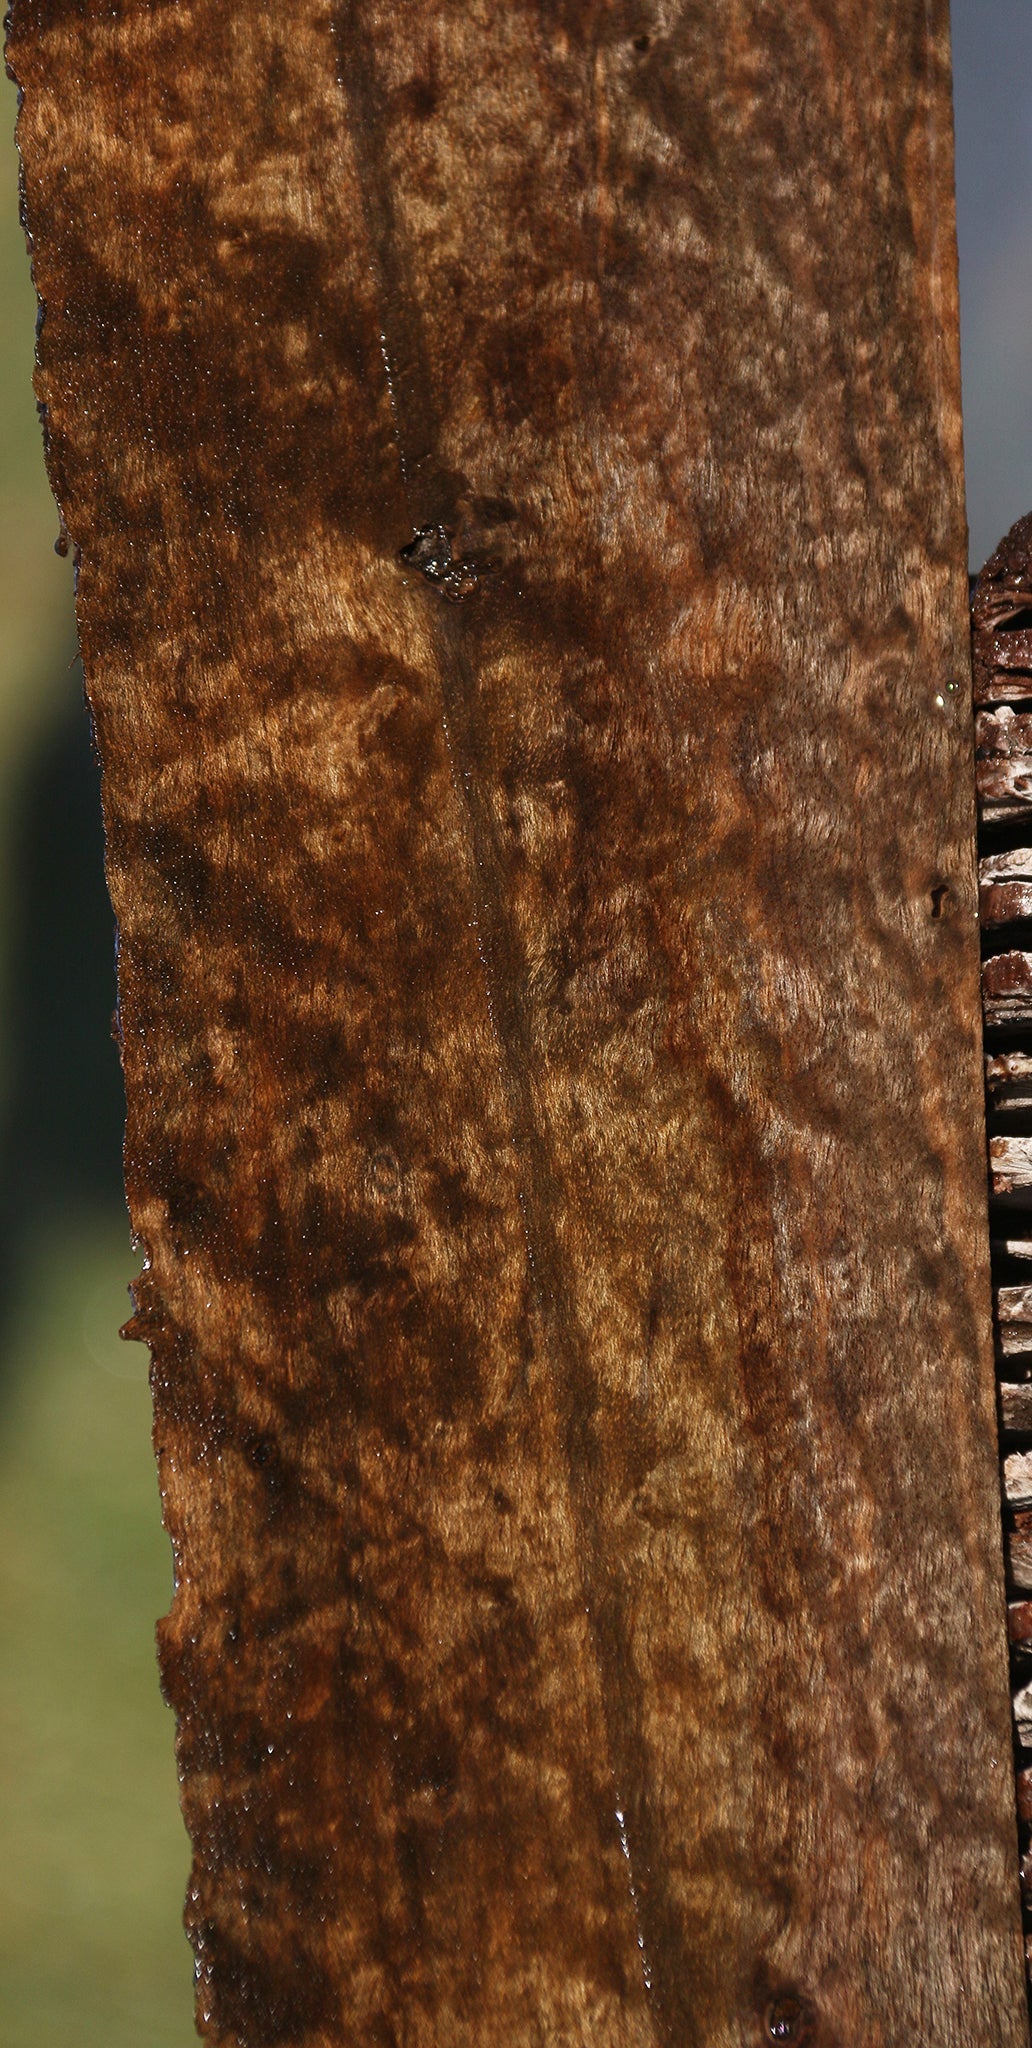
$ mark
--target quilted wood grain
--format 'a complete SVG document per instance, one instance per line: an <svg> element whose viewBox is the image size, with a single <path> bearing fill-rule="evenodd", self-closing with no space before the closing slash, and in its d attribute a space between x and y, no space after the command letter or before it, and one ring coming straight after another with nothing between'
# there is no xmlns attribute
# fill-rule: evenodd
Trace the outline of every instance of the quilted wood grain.
<svg viewBox="0 0 1032 2048"><path fill-rule="evenodd" d="M945 0L412 2L14 0L9 44L42 325L38 377L52 483L79 559L78 620L103 769L109 879L118 921L129 1203L145 1259L134 1326L154 1349L155 1439L178 1588L160 1637L195 1859L188 1906L204 2038L227 2048L715 2048L1016 2048L1027 2041L1014 1835L980 1118L979 989Z"/></svg>

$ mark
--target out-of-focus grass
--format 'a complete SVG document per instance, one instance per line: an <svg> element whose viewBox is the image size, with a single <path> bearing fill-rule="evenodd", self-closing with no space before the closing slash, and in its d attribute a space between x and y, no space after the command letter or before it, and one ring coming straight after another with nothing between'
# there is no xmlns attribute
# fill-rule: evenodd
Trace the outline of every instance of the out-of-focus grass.
<svg viewBox="0 0 1032 2048"><path fill-rule="evenodd" d="M0 1719L0 2038L13 2048L183 2048L192 2035L189 1953L178 1923L189 1854L178 1810L170 1715L159 1697L151 1645L153 1617L166 1608L170 1590L169 1549L158 1520L144 1347L118 1340L131 1264L124 1230L83 1217L54 1232L32 1260L9 1341L7 1415L0 1458L0 1629L6 1674Z"/></svg>
<svg viewBox="0 0 1032 2048"><path fill-rule="evenodd" d="M0 1185L13 1191L21 1237L0 1270L0 2026L2 2048L185 2048L193 2040L190 1954L180 1924L189 1853L178 1810L170 1715L160 1700L153 1642L153 1621L168 1605L170 1572L150 1444L146 1352L117 1339L133 1265L126 1221L107 1197L84 1209L80 1189L62 1192L59 1148L43 1208L32 1135L35 1097L17 1127L8 1113L25 1082L14 1055L21 975L12 946L15 905L26 900L17 823L47 736L85 720L73 638L71 567L52 551L59 522L46 482L31 383L35 304L18 216L13 87L0 84L0 1130L8 1129ZM70 934L57 1002L78 1007L77 931ZM38 1192L18 1203L18 1190L31 1184Z"/></svg>

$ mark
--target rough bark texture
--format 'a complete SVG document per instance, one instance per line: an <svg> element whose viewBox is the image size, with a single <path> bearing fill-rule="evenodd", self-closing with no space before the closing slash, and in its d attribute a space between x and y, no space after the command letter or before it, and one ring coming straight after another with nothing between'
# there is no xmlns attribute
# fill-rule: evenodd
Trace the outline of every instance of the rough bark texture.
<svg viewBox="0 0 1032 2048"><path fill-rule="evenodd" d="M1025 1270L1032 1255L1030 1200L1032 1185L1032 1139L1028 1130L1032 1060L1026 1045L1032 1014L1032 849L1022 845L1029 801L1028 752L1031 718L1004 700L1008 694L1022 702L1031 693L1032 515L1017 520L975 580L972 596L972 656L976 700L992 701L996 709L976 712L979 895L983 954L983 1010L988 1052L986 1063L989 1185L994 1210L991 1258L999 1371L999 1417L1006 1450L1002 1462L1004 1524L1012 1593L1030 1590L1028 1514L1032 1499L1032 1294ZM1029 1818L1027 1758L1032 1747L1031 1602L1011 1601L1008 1614L1016 1749L1020 1871L1026 1934L1026 1961L1032 1993L1032 1829Z"/></svg>
<svg viewBox="0 0 1032 2048"><path fill-rule="evenodd" d="M296 0L287 15L256 0L15 0L10 44L42 324L39 379L55 493L80 556L79 627L104 770L110 882L119 922L129 1201L146 1258L135 1325L153 1344L157 1455L179 1586L160 1641L196 1858L188 1908L205 2038L249 2048L739 2048L774 2040L837 2048L1014 2048L1026 2039L1012 1802L979 1100L977 945L945 0L657 0L653 3Z"/></svg>

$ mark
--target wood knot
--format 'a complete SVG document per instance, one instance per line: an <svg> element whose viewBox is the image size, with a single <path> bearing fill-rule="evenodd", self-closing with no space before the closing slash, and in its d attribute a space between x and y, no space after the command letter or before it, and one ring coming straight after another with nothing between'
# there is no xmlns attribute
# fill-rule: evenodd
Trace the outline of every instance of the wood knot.
<svg viewBox="0 0 1032 2048"><path fill-rule="evenodd" d="M801 2048L812 2039L812 2013L807 2004L793 1993L787 1992L776 1995L768 2004L764 2016L765 2038L772 2043L785 2044L785 2048Z"/></svg>
<svg viewBox="0 0 1032 2048"><path fill-rule="evenodd" d="M420 527L411 542L399 550L399 560L408 566L417 569L449 602L460 603L473 596L480 587L482 571L472 554L455 554L451 535L442 524Z"/></svg>

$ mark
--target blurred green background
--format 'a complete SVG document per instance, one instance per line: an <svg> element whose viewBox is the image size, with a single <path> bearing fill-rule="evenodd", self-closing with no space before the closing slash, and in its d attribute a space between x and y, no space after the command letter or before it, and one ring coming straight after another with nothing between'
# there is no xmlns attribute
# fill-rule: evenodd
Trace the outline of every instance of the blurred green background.
<svg viewBox="0 0 1032 2048"><path fill-rule="evenodd" d="M179 1923L189 1858L177 1804L171 1718L159 1699L152 1626L170 1599L170 1568L150 1450L146 1352L117 1339L134 1265L120 1190L120 1084L109 1024L114 1001L112 924L102 884L98 788L74 647L71 568L52 551L58 523L46 483L30 383L35 307L17 212L13 88L4 80L0 125L0 1372L0 2048L186 2048L193 2039L190 1955ZM977 567L1012 520L1032 505L1032 241L1025 198L1032 185L1032 104L1012 87L1032 70L1032 9L1026 0L994 0L990 36L983 0L953 0L965 423L973 562Z"/></svg>
<svg viewBox="0 0 1032 2048"><path fill-rule="evenodd" d="M120 1183L121 1087L110 1025L114 1001L112 921L103 886L98 784L73 633L71 565L53 552L59 523L45 477L31 385L35 303L18 215L13 88L4 80L0 233L0 1839L0 2041L2 2048L186 2048L194 2041L191 1955L180 1924L189 1853L178 1809L171 1715L160 1698L153 1646L154 1621L170 1602L171 1571L152 1458L146 1348L118 1340L134 1265Z"/></svg>

